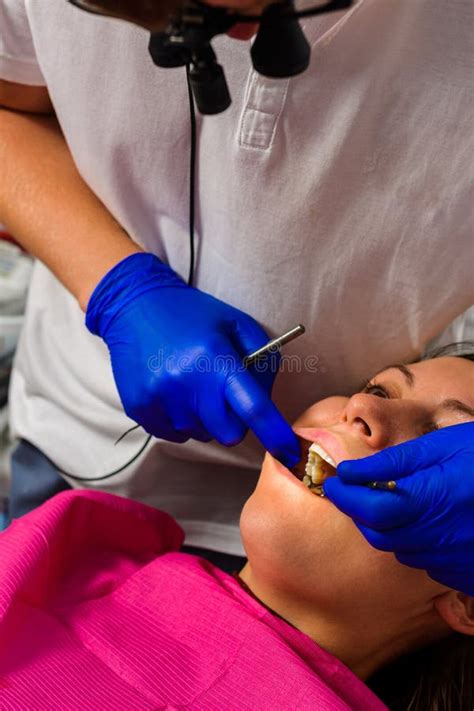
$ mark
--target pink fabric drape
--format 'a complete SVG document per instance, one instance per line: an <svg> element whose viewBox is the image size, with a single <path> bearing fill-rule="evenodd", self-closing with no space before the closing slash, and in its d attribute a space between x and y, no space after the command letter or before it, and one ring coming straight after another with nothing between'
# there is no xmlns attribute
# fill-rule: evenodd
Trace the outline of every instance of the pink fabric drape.
<svg viewBox="0 0 474 711"><path fill-rule="evenodd" d="M0 705L1 711L35 709L106 711L141 709L252 710L382 711L386 707L339 661L324 651L307 637L267 611L229 576L204 560L178 552L184 538L180 527L166 514L131 501L100 492L66 491L16 522L0 536Z"/></svg>

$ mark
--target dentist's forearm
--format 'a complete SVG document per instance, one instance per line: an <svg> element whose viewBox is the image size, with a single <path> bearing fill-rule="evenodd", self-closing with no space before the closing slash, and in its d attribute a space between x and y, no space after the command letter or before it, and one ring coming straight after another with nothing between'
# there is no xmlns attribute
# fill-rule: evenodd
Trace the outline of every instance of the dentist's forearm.
<svg viewBox="0 0 474 711"><path fill-rule="evenodd" d="M142 250L127 234L82 179L75 165L58 123L54 117L20 113L0 108L0 222L4 224L26 250L44 263L76 298L82 309L86 308L89 297L97 283L113 266L126 257Z"/></svg>

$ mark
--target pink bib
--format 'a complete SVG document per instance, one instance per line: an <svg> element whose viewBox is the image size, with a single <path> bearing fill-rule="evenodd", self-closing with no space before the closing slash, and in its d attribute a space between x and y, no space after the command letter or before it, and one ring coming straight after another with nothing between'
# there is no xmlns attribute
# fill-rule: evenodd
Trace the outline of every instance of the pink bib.
<svg viewBox="0 0 474 711"><path fill-rule="evenodd" d="M60 494L37 510L13 523L0 537L0 707L7 709L113 710L166 709L218 710L382 711L387 708L341 662L317 646L310 638L274 616L245 592L233 578L202 559L178 552L183 540L183 532L167 514L129 500L94 491L73 491Z"/></svg>

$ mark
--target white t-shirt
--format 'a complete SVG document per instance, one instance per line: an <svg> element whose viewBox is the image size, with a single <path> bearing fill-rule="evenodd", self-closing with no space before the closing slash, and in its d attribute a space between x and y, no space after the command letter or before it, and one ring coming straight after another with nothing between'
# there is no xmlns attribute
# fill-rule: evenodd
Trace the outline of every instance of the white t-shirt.
<svg viewBox="0 0 474 711"><path fill-rule="evenodd" d="M322 396L355 391L363 380L390 363L411 361L439 333L474 302L473 254L473 2L468 0L361 0L349 11L307 20L303 23L313 51L309 71L290 80L270 80L253 72L248 45L221 36L213 43L226 74L234 103L223 115L198 118L197 287L253 315L272 336L302 322L308 333L287 347L285 353L301 361L289 360L274 389L274 399L289 420ZM0 76L11 81L47 85L70 150L84 179L129 233L185 277L188 270L188 179L190 126L184 69L157 69L147 53L148 33L132 25L88 15L62 0L0 0ZM10 391L13 433L32 442L64 470L79 476L98 477L123 465L140 447L146 435L138 430L115 447L113 442L133 424L122 412L105 345L86 331L83 314L74 300L42 265L37 265L30 293L28 311ZM255 484L263 451L252 435L236 448L226 449L216 444L154 442L134 466L96 486L158 506L174 514L187 531L189 543L239 553L238 516L243 502ZM468 337L463 319L457 321L457 337Z"/></svg>

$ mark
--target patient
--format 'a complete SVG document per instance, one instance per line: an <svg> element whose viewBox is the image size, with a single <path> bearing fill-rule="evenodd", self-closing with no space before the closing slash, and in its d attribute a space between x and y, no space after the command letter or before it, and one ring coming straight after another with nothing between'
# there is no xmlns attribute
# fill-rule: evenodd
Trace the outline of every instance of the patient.
<svg viewBox="0 0 474 711"><path fill-rule="evenodd" d="M372 549L352 522L327 499L316 495L267 453L256 489L242 510L241 530L248 561L238 580L202 559L178 552L184 535L169 516L137 503L99 492L64 492L13 524L0 538L0 705L10 709L200 709L251 710L375 711L387 708L364 682L368 681L393 710L458 711L473 708L474 600L431 580L425 572L402 566L393 555ZM378 375L356 396L327 398L305 411L294 426L298 434L309 442L318 442L335 461L363 457L436 429L473 419L460 410L438 408L443 399L459 400L474 408L474 363L461 357L442 357L409 365L416 381L409 387L402 367L391 367ZM441 678L450 659L455 661L446 679ZM414 656L406 656L427 645L431 646Z"/></svg>

